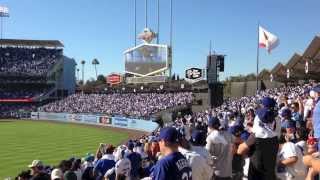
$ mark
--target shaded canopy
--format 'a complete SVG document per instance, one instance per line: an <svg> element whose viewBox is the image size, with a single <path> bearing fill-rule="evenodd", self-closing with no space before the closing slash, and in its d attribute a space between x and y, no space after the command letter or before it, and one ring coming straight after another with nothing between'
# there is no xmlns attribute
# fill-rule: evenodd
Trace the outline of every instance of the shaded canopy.
<svg viewBox="0 0 320 180"><path fill-rule="evenodd" d="M311 79L316 80L320 80L320 38L319 36L315 36L303 54L303 55L297 54L299 53L294 53L292 56L285 65L278 63L271 71L275 80L282 82L290 81L303 80ZM290 73L290 77L291 78L287 79L286 75L289 68ZM306 73L306 62L308 62L308 73Z"/></svg>

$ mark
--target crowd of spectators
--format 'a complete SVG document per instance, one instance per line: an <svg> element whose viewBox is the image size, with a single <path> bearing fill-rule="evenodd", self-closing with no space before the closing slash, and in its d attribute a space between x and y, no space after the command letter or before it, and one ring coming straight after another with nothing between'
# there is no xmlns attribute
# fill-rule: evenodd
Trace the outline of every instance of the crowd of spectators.
<svg viewBox="0 0 320 180"><path fill-rule="evenodd" d="M22 75L26 75L41 76L45 75L50 67L55 64L62 55L62 50L60 49L35 48L30 48L10 47L0 47L0 73L5 73L6 75L11 74Z"/></svg>
<svg viewBox="0 0 320 180"><path fill-rule="evenodd" d="M28 103L24 104L20 103L0 103L0 118L16 118L29 117L29 113L32 111L36 111L36 105Z"/></svg>
<svg viewBox="0 0 320 180"><path fill-rule="evenodd" d="M29 89L23 88L19 89L5 88L0 87L0 99L23 99L32 98L46 93L48 89L46 88L27 88Z"/></svg>
<svg viewBox="0 0 320 180"><path fill-rule="evenodd" d="M123 94L125 93L103 94L84 94L80 93L71 95L66 98L65 99L48 104L40 108L40 111L51 112L58 112L81 113L101 113L111 115L117 115L133 117L146 118L155 113L166 109L172 107L188 104L192 102L192 93L188 92L180 92L176 93L131 93Z"/></svg>
<svg viewBox="0 0 320 180"><path fill-rule="evenodd" d="M232 180L242 180L246 179L261 180L274 180L278 179L289 180L304 179L311 180L316 177L320 170L319 149L320 127L320 85L314 84L308 84L301 86L295 86L272 89L261 92L254 96L226 100L222 106L201 112L177 117L174 122L165 124L162 128L136 139L129 140L126 144L115 147L110 144L100 144L95 154L88 153L85 157L62 160L60 164L54 167L46 167L40 160L34 160L29 166L31 170L20 173L17 178L32 179L50 179L54 180L61 179L67 180L94 179L107 179L111 180L132 179L183 180L187 179L200 180Z"/></svg>

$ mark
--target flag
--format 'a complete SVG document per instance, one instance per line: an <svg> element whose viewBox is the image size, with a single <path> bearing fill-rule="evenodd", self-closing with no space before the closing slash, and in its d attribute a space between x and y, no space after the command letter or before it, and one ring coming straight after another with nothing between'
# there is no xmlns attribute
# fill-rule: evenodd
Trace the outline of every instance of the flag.
<svg viewBox="0 0 320 180"><path fill-rule="evenodd" d="M259 26L259 47L264 48L266 48L269 54L271 51L272 50L278 46L279 42L279 41L278 37L273 34L269 32L265 29L263 27Z"/></svg>

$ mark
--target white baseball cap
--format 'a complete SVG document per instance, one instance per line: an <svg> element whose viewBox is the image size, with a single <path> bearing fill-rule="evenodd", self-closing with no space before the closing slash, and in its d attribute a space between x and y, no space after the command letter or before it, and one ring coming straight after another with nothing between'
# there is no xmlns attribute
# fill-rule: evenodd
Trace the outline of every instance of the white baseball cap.
<svg viewBox="0 0 320 180"><path fill-rule="evenodd" d="M53 180L58 179L62 179L63 175L62 171L59 169L54 169L51 173L51 179Z"/></svg>
<svg viewBox="0 0 320 180"><path fill-rule="evenodd" d="M35 167L43 167L43 165L42 161L38 160L33 160L31 164L27 166L30 168Z"/></svg>

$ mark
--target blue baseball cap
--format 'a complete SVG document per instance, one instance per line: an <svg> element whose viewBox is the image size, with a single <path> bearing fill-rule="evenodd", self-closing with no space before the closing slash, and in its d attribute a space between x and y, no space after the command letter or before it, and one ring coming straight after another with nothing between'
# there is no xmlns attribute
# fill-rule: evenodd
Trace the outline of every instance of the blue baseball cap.
<svg viewBox="0 0 320 180"><path fill-rule="evenodd" d="M167 128L162 128L160 131L159 140L163 140L171 143L178 143L179 141L179 133L175 128L171 127L165 127Z"/></svg>
<svg viewBox="0 0 320 180"><path fill-rule="evenodd" d="M292 114L291 110L288 108L286 108L282 110L281 115L282 117L286 117L291 118Z"/></svg>
<svg viewBox="0 0 320 180"><path fill-rule="evenodd" d="M313 91L318 92L316 93L320 93L320 85L317 85L313 87L312 90Z"/></svg>
<svg viewBox="0 0 320 180"><path fill-rule="evenodd" d="M274 121L275 120L275 116L273 112L270 109L266 108L262 108L257 110L257 114L260 120L264 123L269 123Z"/></svg>
<svg viewBox="0 0 320 180"><path fill-rule="evenodd" d="M211 127L220 126L220 120L216 117L210 117L208 121L208 126Z"/></svg>
<svg viewBox="0 0 320 180"><path fill-rule="evenodd" d="M262 103L264 107L269 108L274 108L276 104L276 101L272 98L268 97L264 97L261 102Z"/></svg>
<svg viewBox="0 0 320 180"><path fill-rule="evenodd" d="M191 139L190 140L193 144L200 145L204 144L206 137L204 136L206 136L204 132L203 131L195 130L194 130L191 135Z"/></svg>

